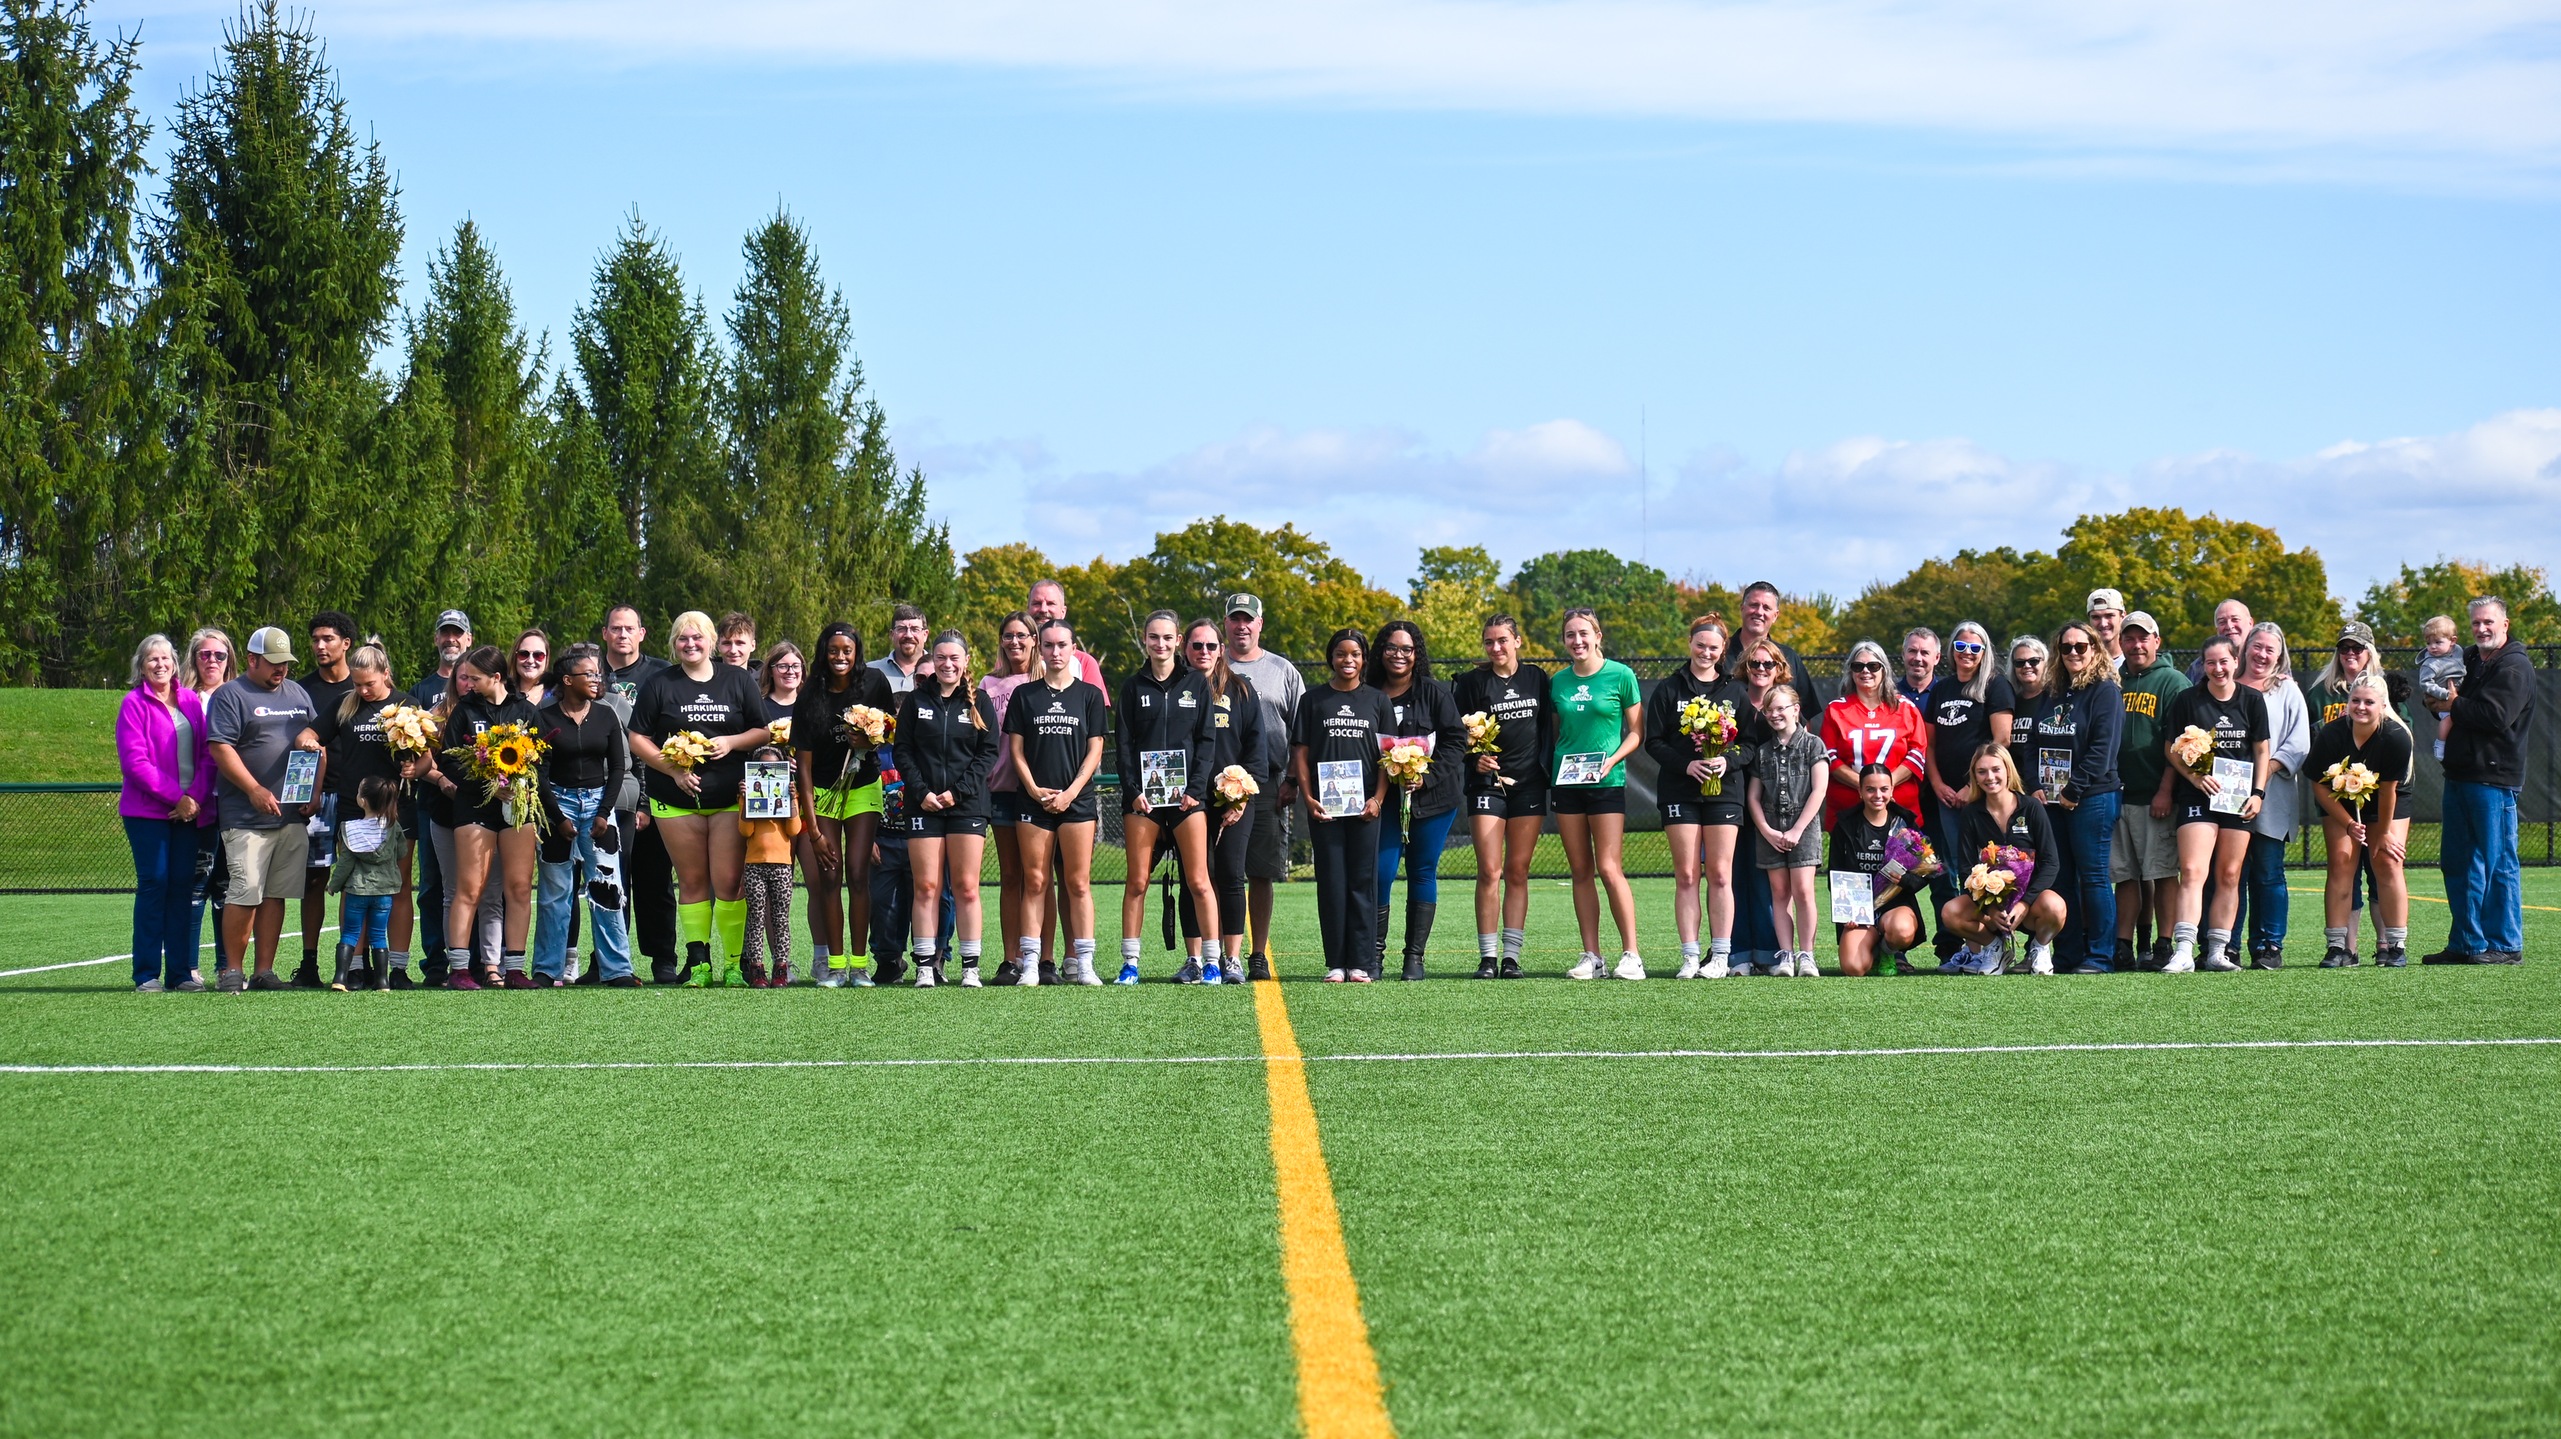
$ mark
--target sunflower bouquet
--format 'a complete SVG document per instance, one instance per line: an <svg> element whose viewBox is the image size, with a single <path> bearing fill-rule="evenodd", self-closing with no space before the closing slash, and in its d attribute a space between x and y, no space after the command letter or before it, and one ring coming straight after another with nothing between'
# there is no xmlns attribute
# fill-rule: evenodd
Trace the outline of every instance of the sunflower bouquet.
<svg viewBox="0 0 2561 1439"><path fill-rule="evenodd" d="M1731 702L1711 701L1700 695L1683 703L1678 716L1678 731L1692 739L1703 759L1722 757L1739 738L1739 724ZM1722 795L1722 776L1711 775L1699 782L1703 795Z"/></svg>
<svg viewBox="0 0 2561 1439"><path fill-rule="evenodd" d="M1412 739L1382 740L1381 767L1390 781L1409 791L1421 786L1428 772L1431 761L1431 752L1425 745Z"/></svg>
<svg viewBox="0 0 2561 1439"><path fill-rule="evenodd" d="M1219 805L1224 808L1231 808L1244 803L1259 793L1259 785L1248 771L1241 765L1229 765L1213 778L1213 794Z"/></svg>
<svg viewBox="0 0 2561 1439"><path fill-rule="evenodd" d="M660 746L661 757L680 770L691 771L713 759L713 743L698 731L684 730L670 735Z"/></svg>
<svg viewBox="0 0 2561 1439"><path fill-rule="evenodd" d="M2216 749L2215 734L2200 726L2190 725L2167 744L2168 757L2191 775L2201 778L2212 775Z"/></svg>
<svg viewBox="0 0 2561 1439"><path fill-rule="evenodd" d="M2322 775L2322 782L2337 799L2352 810L2360 809L2378 794L2382 777L2364 763L2342 759L2328 768Z"/></svg>
<svg viewBox="0 0 2561 1439"><path fill-rule="evenodd" d="M2034 858L2026 851L2010 846L1987 844L1982 850L1980 860L1962 882L1964 890L1982 908L1986 910L2015 901L2022 893L2035 868Z"/></svg>
<svg viewBox="0 0 2561 1439"><path fill-rule="evenodd" d="M530 824L538 835L548 830L548 817L541 803L537 770L550 746L526 725L510 722L489 726L469 744L449 747L445 753L459 761L469 777L484 785L483 803L498 804L510 825Z"/></svg>
<svg viewBox="0 0 2561 1439"><path fill-rule="evenodd" d="M790 748L793 721L789 716L769 722L768 726L771 744L786 749Z"/></svg>

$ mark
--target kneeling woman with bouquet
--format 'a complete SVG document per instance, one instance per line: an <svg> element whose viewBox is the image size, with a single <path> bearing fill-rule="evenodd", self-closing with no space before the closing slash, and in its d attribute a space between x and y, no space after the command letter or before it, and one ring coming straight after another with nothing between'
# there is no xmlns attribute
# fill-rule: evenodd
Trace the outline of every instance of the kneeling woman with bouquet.
<svg viewBox="0 0 2561 1439"><path fill-rule="evenodd" d="M1966 943L1941 968L1942 973L1998 974L2005 971L2008 939L2021 932L2029 934L2028 967L2032 973L2052 973L2052 941L2066 921L2066 905L2054 888L2061 873L2060 854L2044 804L2025 792L2006 747L1986 744L1971 759L1956 828L1960 866L1972 861L1961 877L1961 892L1942 908L1942 923Z"/></svg>

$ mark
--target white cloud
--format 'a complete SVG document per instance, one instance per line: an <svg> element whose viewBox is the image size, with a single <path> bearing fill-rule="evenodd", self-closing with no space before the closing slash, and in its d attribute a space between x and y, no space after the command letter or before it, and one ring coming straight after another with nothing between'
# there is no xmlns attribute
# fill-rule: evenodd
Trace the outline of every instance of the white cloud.
<svg viewBox="0 0 2561 1439"><path fill-rule="evenodd" d="M988 446L983 453L1037 457L1028 465L928 473L962 548L1025 538L1063 559L1142 552L1157 533L1216 512L1261 525L1299 524L1386 587L1402 589L1423 545L1482 544L1507 565L1560 548L1601 547L1671 572L1738 582L1756 577L1844 596L1961 548L2052 549L2075 516L2150 503L2261 523L2325 556L2334 591L2353 597L2374 579L2447 555L2542 564L2561 550L2561 408L2511 410L2449 435L2343 442L2302 458L2267 460L2229 451L2165 458L2123 473L2005 456L1960 438L1908 441L1856 436L1758 467L1726 448L1699 452L1639 493L1636 468L1615 438L1572 418L1496 431L1466 449L1437 449L1405 430L1254 430L1133 472L1058 473L1035 444Z"/></svg>
<svg viewBox="0 0 2561 1439"><path fill-rule="evenodd" d="M2050 145L2305 153L2355 151L2425 169L2449 156L2538 171L2561 159L2561 9L2550 0L2339 0L2317 7L2251 0L1614 0L1529 4L1508 0L1104 0L1070 6L1007 0L941 0L928 6L872 0L753 0L716 6L628 0L352 0L329 18L355 35L528 45L606 61L727 57L759 63L930 63L1063 73L1189 96L1324 99L1413 106L1922 127Z"/></svg>

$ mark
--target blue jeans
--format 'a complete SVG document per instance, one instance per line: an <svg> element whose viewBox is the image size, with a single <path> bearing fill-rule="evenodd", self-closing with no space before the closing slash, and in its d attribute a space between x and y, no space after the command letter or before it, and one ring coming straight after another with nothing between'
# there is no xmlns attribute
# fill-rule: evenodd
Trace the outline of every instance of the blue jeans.
<svg viewBox="0 0 2561 1439"><path fill-rule="evenodd" d="M1407 836L1392 825L1382 825L1378 844L1376 906L1383 908L1391 905L1400 857L1404 859L1411 888L1411 902L1437 904L1437 869L1459 811L1455 809L1431 818L1410 821L1411 845L1407 845Z"/></svg>
<svg viewBox="0 0 2561 1439"><path fill-rule="evenodd" d="M555 980L563 975L570 922L584 878L593 876L596 859L596 842L591 828L603 803L603 788L555 789L563 822L574 839L568 860L540 862L531 968L536 977ZM613 980L632 973L623 911L606 909L590 901L591 948L602 979ZM630 847L627 840L622 847L626 855Z"/></svg>
<svg viewBox="0 0 2561 1439"><path fill-rule="evenodd" d="M345 895L341 897L340 943L368 949L375 957L387 954L389 947L389 926L395 895Z"/></svg>
<svg viewBox="0 0 2561 1439"><path fill-rule="evenodd" d="M1734 863L1734 920L1730 943L1730 962L1764 967L1778 963L1779 945L1766 873L1757 867L1752 847L1755 832L1746 826L1740 831Z"/></svg>
<svg viewBox="0 0 2561 1439"><path fill-rule="evenodd" d="M2284 868L2288 842L2253 833L2244 865L2243 886L2249 943L2251 950L2282 948L2288 935L2291 901ZM2236 914L2235 934L2241 932L2243 915Z"/></svg>
<svg viewBox="0 0 2561 1439"><path fill-rule="evenodd" d="M2441 867L2452 916L2449 949L2462 955L2523 951L2521 880L2518 850L2518 790L2475 782L2446 780L2442 800Z"/></svg>
<svg viewBox="0 0 2561 1439"><path fill-rule="evenodd" d="M2067 873L2061 884L2067 900L2067 920L2057 939L2055 958L2059 969L2088 964L2107 970L2113 967L2116 921L2116 904L2111 872L2113 834L2121 806L2121 791L2084 797L2073 809L2049 809Z"/></svg>
<svg viewBox="0 0 2561 1439"><path fill-rule="evenodd" d="M880 844L880 862L874 866L870 882L871 907L869 940L876 965L909 961L913 885L906 844ZM947 958L955 929L956 907L948 883L941 894L937 955Z"/></svg>
<svg viewBox="0 0 2561 1439"><path fill-rule="evenodd" d="M125 817L123 822L132 851L137 879L133 910L132 971L135 985L159 978L166 986L182 982L197 965L198 912L193 892L199 829L192 821L153 820Z"/></svg>

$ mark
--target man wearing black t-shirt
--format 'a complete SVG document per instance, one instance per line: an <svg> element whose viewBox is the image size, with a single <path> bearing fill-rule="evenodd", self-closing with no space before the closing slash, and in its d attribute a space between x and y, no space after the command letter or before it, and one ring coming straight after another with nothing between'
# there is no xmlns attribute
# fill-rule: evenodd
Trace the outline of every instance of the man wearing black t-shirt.
<svg viewBox="0 0 2561 1439"><path fill-rule="evenodd" d="M339 610L323 610L311 619L309 630L314 665L312 675L299 682L316 709L311 727L326 752L336 741L340 703L355 687L347 659L359 633L353 619ZM311 819L305 890L300 905L303 958L291 981L296 988L322 988L317 969L319 938L326 919L326 888L333 860L339 796L333 793L320 797L321 810Z"/></svg>
<svg viewBox="0 0 2561 1439"><path fill-rule="evenodd" d="M679 976L677 923L672 862L644 802L633 817L633 838L625 873L633 922L633 947L650 961L653 981L670 984ZM620 700L612 706L626 725L642 684L669 665L667 660L641 652L647 631L635 606L620 603L609 608L600 627L607 694Z"/></svg>

